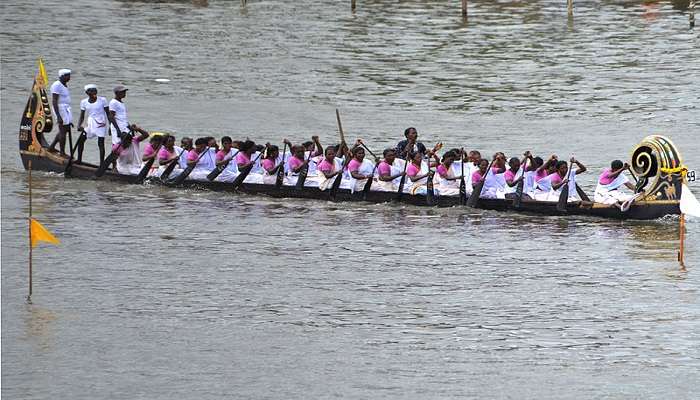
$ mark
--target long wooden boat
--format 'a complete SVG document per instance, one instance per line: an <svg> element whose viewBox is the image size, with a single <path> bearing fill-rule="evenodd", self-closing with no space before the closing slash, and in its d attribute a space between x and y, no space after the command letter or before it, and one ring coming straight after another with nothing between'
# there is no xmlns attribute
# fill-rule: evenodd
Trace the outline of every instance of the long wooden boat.
<svg viewBox="0 0 700 400"><path fill-rule="evenodd" d="M478 207L483 209L532 213L551 215L584 215L618 219L650 220L673 214L680 214L679 203L682 178L682 162L681 155L671 141L663 136L653 135L645 138L633 151L630 164L633 175L640 181L638 188L639 198L625 212L616 206L585 201L569 202L564 210L557 210L557 203L524 199L517 207L513 200L479 198ZM63 173L70 158L48 151L44 135L52 130L52 116L45 88L47 82L44 74L39 73L35 79L32 91L22 116L19 134L19 148L23 166L28 169L30 161L32 170ZM281 198L306 198L339 202L354 201L363 201L375 203L386 203L397 201L396 192L371 191L366 194L340 188L332 200L328 190L323 191L315 187L306 187L299 189L293 186L276 187L275 185L244 183L235 190L230 183L186 180L179 187L186 187L225 192L238 192L264 195ZM136 183L136 176L120 174L109 169L101 178L96 177L97 166L86 163L73 164L67 177L81 179L104 179L124 183ZM410 205L446 207L460 206L459 196L437 196L431 199L424 195L414 195L404 194L399 201ZM153 183L172 186L157 179L149 179Z"/></svg>

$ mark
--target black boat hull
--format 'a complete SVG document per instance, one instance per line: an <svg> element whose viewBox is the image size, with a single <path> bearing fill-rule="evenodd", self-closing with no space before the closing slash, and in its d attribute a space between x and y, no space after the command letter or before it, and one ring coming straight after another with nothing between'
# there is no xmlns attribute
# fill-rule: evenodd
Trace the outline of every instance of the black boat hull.
<svg viewBox="0 0 700 400"><path fill-rule="evenodd" d="M678 201L673 200L651 201L644 201L633 204L625 213L617 207L587 202L568 203L565 211L557 211L557 203L528 200L523 200L517 208L512 200L481 198L478 203L481 209L518 212L557 216L568 215L583 215L614 219L648 220L660 218L666 215L680 214ZM223 192L237 192L262 195L278 198L301 198L343 202L358 202L383 203L396 202L396 193L391 192L371 191L365 194L361 191L352 193L346 189L339 189L332 200L330 196L330 190L323 191L313 187L304 187L302 191L293 186L244 183L235 189L231 183L187 180L177 187L193 188ZM42 149L39 153L24 150L20 151L23 164L26 170L31 160L33 170L60 173L64 172L68 159ZM418 206L429 206L446 207L461 206L459 196L434 196L431 205L425 195L413 195L405 194L400 198L400 203ZM98 179L95 175L98 166L87 164L73 164L70 177L80 179ZM136 175L122 175L109 170L100 179L133 184L139 182ZM174 186L150 177L147 182L161 184L165 186Z"/></svg>

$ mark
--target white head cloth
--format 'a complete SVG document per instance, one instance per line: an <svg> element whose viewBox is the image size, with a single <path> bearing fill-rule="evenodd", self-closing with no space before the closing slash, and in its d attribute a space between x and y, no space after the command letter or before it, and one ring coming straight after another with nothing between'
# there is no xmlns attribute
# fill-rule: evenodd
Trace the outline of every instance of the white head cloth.
<svg viewBox="0 0 700 400"><path fill-rule="evenodd" d="M94 84L88 84L84 86L84 90L87 91L91 89L93 89L97 90L97 86Z"/></svg>
<svg viewBox="0 0 700 400"><path fill-rule="evenodd" d="M67 75L71 74L71 70L69 69L60 69L58 72L58 76L59 78L65 75Z"/></svg>

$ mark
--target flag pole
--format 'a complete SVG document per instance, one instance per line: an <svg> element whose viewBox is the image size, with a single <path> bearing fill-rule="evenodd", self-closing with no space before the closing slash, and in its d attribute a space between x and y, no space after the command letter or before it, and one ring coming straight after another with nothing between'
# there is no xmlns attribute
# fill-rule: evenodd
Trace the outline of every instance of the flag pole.
<svg viewBox="0 0 700 400"><path fill-rule="evenodd" d="M29 198L28 222L29 228L28 232L29 234L29 273L29 290L27 298L27 302L31 303L32 287L32 258L33 254L31 225L32 217L32 163L31 158L28 162L28 176Z"/></svg>
<svg viewBox="0 0 700 400"><path fill-rule="evenodd" d="M681 270L685 270L684 255L684 250L685 228L685 216L683 212L682 214L681 212L679 221L680 225L680 247L678 255L678 259L681 269Z"/></svg>

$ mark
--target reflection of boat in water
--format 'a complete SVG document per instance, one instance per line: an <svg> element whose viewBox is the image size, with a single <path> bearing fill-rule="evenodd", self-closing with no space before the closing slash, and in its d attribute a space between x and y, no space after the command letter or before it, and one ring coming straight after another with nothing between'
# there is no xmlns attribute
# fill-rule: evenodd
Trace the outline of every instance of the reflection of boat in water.
<svg viewBox="0 0 700 400"><path fill-rule="evenodd" d="M662 136L648 136L634 151L632 157L632 171L638 180L639 199L625 211L616 206L584 201L569 202L564 210L558 210L556 202L539 201L524 199L519 203L511 199L479 198L478 207L484 209L535 213L549 215L587 215L618 219L636 219L643 220L654 219L670 214L679 214L679 198L681 187L681 156L672 143ZM177 187L201 188L216 191L260 194L282 198L306 198L339 201L363 201L375 203L398 201L406 204L428 206L457 206L465 202L459 195L429 196L425 194L405 194L399 197L395 192L378 191L356 192L340 188L332 197L329 190L324 191L316 187L277 186L273 184L244 183L237 187L227 182L186 180ZM48 151L43 135L52 129L51 111L43 82L37 78L22 117L19 135L20 154L25 169L29 167L29 161L34 170L63 173L70 159ZM137 183L137 176L121 174L109 169L101 178L96 177L97 166L86 163L72 164L68 176L83 179L105 179L126 183ZM171 186L173 184L149 177L150 182Z"/></svg>

